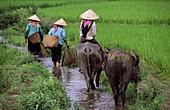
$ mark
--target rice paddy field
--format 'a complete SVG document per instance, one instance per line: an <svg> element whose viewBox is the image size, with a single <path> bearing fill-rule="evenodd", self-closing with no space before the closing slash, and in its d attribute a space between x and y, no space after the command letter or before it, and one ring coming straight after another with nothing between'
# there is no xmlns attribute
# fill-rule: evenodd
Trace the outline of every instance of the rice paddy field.
<svg viewBox="0 0 170 110"><path fill-rule="evenodd" d="M78 43L79 39L79 29L81 20L80 15L88 9L92 9L100 18L96 21L97 29L97 33L96 38L103 47L108 47L113 49L114 48L119 47L128 51L132 49L136 50L142 59L146 61L153 66L159 68L163 71L169 73L170 71L170 26L170 1L163 1L153 0L145 1L143 0L133 1L128 0L128 1L119 0L117 1L106 1L74 4L65 5L61 6L44 8L40 8L37 13L38 15L42 15L46 17L49 16L59 19L62 18L70 25L66 28L68 39L72 42Z"/></svg>
<svg viewBox="0 0 170 110"><path fill-rule="evenodd" d="M74 3L74 4L78 3L91 2L95 2L104 1L102 0L47 0L49 1L45 0L0 0L0 3L4 5L1 5L0 8L0 12L4 11L5 10L15 9L23 7L37 6L40 7L51 7L65 5Z"/></svg>

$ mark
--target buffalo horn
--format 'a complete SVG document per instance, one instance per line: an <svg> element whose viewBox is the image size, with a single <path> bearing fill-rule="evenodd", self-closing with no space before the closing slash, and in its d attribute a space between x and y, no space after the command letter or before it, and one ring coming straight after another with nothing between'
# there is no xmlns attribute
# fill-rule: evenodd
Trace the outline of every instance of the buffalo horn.
<svg viewBox="0 0 170 110"><path fill-rule="evenodd" d="M107 47L105 47L109 52L111 49Z"/></svg>
<svg viewBox="0 0 170 110"><path fill-rule="evenodd" d="M139 57L137 53L132 49L132 50L136 57L136 60L135 65L138 65L139 63Z"/></svg>

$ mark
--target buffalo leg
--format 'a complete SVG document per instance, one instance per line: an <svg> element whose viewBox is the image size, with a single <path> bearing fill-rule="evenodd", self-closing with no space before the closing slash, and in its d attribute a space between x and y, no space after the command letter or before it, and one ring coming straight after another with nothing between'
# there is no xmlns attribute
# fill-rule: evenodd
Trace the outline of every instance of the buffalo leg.
<svg viewBox="0 0 170 110"><path fill-rule="evenodd" d="M91 89L94 90L95 88L94 81L95 73L96 73L92 68L92 66L90 66L91 69L89 70L91 70L89 74L91 74L90 81Z"/></svg>
<svg viewBox="0 0 170 110"><path fill-rule="evenodd" d="M118 96L119 98L118 90L119 92L118 86L115 86L114 89L114 95L115 105L118 105Z"/></svg>
<svg viewBox="0 0 170 110"><path fill-rule="evenodd" d="M93 77L95 76L92 76L91 80L90 78L91 89L94 90L95 88L94 82L92 81L94 81Z"/></svg>
<svg viewBox="0 0 170 110"><path fill-rule="evenodd" d="M118 99L119 93L119 89L118 85L113 85L113 82L111 82L113 80L110 80L110 84L111 84L112 91L114 95L115 104L117 107L118 103Z"/></svg>
<svg viewBox="0 0 170 110"><path fill-rule="evenodd" d="M91 91L90 90L90 78L87 78L86 82L87 86L87 92Z"/></svg>
<svg viewBox="0 0 170 110"><path fill-rule="evenodd" d="M96 81L96 86L99 87L100 76L101 74L101 70L100 68L97 72Z"/></svg>
<svg viewBox="0 0 170 110"><path fill-rule="evenodd" d="M122 106L125 106L125 94L127 87L127 82L123 82L125 83L121 83L120 86L120 92L121 98Z"/></svg>
<svg viewBox="0 0 170 110"><path fill-rule="evenodd" d="M90 90L90 78L89 78L87 70L83 68L82 71L83 69L83 74L86 80L87 90L88 93Z"/></svg>

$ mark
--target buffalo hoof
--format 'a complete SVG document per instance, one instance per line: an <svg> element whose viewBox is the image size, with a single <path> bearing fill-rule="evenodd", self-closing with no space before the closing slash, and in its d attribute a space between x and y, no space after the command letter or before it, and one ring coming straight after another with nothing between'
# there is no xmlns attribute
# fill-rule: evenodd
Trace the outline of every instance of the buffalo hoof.
<svg viewBox="0 0 170 110"><path fill-rule="evenodd" d="M91 89L94 90L95 90L95 86L92 86Z"/></svg>
<svg viewBox="0 0 170 110"><path fill-rule="evenodd" d="M97 82L96 87L99 87L99 83L98 84Z"/></svg>

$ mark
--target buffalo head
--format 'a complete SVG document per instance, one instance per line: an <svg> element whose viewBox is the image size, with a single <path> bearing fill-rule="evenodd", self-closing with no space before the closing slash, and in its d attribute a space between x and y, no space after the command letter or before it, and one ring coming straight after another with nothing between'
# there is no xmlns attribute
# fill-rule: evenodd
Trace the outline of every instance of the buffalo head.
<svg viewBox="0 0 170 110"><path fill-rule="evenodd" d="M131 52L135 53L133 54L135 55L131 55L133 60L133 64L132 73L133 74L132 81L135 81L133 82L137 83L139 79L140 82L141 78L139 74L139 69L140 71L139 64L139 57L137 53L132 49Z"/></svg>

